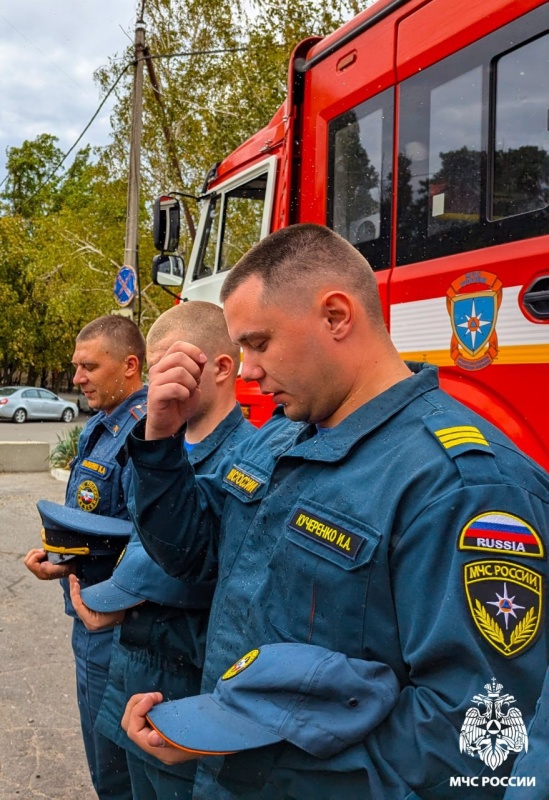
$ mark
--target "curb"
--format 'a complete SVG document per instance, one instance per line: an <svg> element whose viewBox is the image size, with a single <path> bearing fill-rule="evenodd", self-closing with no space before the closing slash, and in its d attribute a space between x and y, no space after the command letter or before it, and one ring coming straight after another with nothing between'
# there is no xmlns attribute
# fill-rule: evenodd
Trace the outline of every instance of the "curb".
<svg viewBox="0 0 549 800"><path fill-rule="evenodd" d="M69 479L70 475L70 470L55 468L50 470L52 477L59 481L67 483Z"/></svg>
<svg viewBox="0 0 549 800"><path fill-rule="evenodd" d="M50 454L50 447L48 443L36 441L0 441L0 473L25 472L25 473L40 472L45 472L49 470L48 462Z"/></svg>

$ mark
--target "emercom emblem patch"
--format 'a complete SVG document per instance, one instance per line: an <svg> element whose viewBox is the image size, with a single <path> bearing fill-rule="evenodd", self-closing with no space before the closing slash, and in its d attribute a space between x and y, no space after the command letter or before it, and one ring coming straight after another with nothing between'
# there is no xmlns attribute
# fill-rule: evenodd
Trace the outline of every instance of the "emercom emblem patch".
<svg viewBox="0 0 549 800"><path fill-rule="evenodd" d="M77 503L80 508L85 511L92 511L99 505L100 499L99 491L97 486L92 480L85 480L78 486L77 493Z"/></svg>
<svg viewBox="0 0 549 800"><path fill-rule="evenodd" d="M464 565L464 585L469 608L475 626L488 643L499 653L508 658L516 656L532 644L539 633L542 617L543 595L543 576L538 572L515 563L497 560L481 560Z"/></svg>

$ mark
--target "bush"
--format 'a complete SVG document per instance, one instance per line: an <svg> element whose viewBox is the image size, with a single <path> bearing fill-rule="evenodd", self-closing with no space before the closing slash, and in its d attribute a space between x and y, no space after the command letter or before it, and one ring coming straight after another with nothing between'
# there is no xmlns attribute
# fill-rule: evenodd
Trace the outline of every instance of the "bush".
<svg viewBox="0 0 549 800"><path fill-rule="evenodd" d="M51 468L67 469L77 453L78 443L80 435L83 429L82 426L75 426L74 428L60 435L57 435L58 442L53 448L49 457L49 463Z"/></svg>

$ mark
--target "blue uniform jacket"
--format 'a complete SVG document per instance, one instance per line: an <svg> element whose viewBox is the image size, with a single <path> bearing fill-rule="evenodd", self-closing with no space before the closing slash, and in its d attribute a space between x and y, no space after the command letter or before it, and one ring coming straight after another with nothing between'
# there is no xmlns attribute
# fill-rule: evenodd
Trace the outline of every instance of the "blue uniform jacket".
<svg viewBox="0 0 549 800"><path fill-rule="evenodd" d="M456 777L507 775L515 758L512 753L495 771L465 749L473 737L467 725L460 750L460 736L468 711L493 677L514 697L526 725L533 715L547 666L546 590L549 517L549 476L518 450L501 432L439 390L436 368L414 364L416 373L367 403L334 428L319 434L314 426L274 420L236 450L214 475L194 477L178 438L146 443L136 430L128 441L135 471L131 504L145 549L173 576L219 572L210 620L202 691L211 691L222 672L248 650L271 642L310 642L356 658L373 659L390 665L402 684L400 699L385 721L360 744L322 762L289 745L277 753L264 793L250 796L274 798L300 795L277 793L277 774L287 781L295 774L311 771L304 798L336 797L323 792L319 771L340 773L340 797L383 800L418 796L446 800ZM368 791L346 792L346 775L366 773ZM490 785L468 791L467 797L503 796L502 787ZM246 755L251 775L258 751Z"/></svg>
<svg viewBox="0 0 549 800"><path fill-rule="evenodd" d="M80 435L77 455L71 466L71 471L66 491L65 505L106 516L128 519L127 500L131 477L131 470L128 464L121 466L116 459L117 454L125 446L127 437L133 428L143 417L146 411L147 388L144 387L128 397L109 414L101 411L89 419ZM102 573L100 565L94 565L85 573L83 585L105 579L107 575ZM77 618L69 598L68 581L62 581L65 592L65 610L68 615ZM115 568L113 562L109 573Z"/></svg>
<svg viewBox="0 0 549 800"><path fill-rule="evenodd" d="M105 736L154 766L159 766L158 760L142 751L128 739L120 724L128 699L137 692L161 691L165 701L198 694L200 687L210 603L214 588L214 580L193 582L188 586L189 604L187 609L182 608L179 593L177 608L150 602L142 603L129 611L114 641L108 683L95 727ZM257 430L243 418L241 409L238 403L209 435L190 450L188 460L197 474L213 472L223 457ZM191 763L179 767L162 769L193 778L195 765Z"/></svg>

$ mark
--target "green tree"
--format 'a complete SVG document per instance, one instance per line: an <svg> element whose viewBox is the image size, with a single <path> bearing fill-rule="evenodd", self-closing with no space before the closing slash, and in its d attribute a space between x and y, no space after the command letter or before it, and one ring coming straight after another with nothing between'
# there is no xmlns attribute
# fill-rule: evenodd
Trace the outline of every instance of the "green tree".
<svg viewBox="0 0 549 800"><path fill-rule="evenodd" d="M6 186L0 198L6 203L8 213L18 214L29 220L46 214L58 206L57 190L61 179L53 173L63 158L63 153L57 146L57 137L45 133L38 136L33 142L25 141L21 147L8 147L6 164L7 176ZM41 188L47 182L47 192Z"/></svg>
<svg viewBox="0 0 549 800"><path fill-rule="evenodd" d="M132 78L133 48L128 48L122 63L115 53L109 68L97 72L96 78L103 95L116 83L111 145L100 149L82 148L70 164L65 164L55 137L45 133L8 151L8 178L0 198L0 296L4 311L0 319L0 380L56 380L68 373L75 335L87 321L114 308L112 288L124 254ZM241 0L146 0L147 45L161 95L161 104L145 76L142 149L142 171L139 246L141 293L140 321L144 330L174 301L148 280L153 251L150 231L152 198L159 192L171 189L198 195L208 168L265 125L285 98L288 61L294 46L305 37L326 35L357 10L353 0L290 0L284 4L270 0L258 0L253 7ZM192 240L192 227L183 237L183 253L188 257ZM196 220L198 207L189 200L189 213Z"/></svg>
<svg viewBox="0 0 549 800"><path fill-rule="evenodd" d="M290 0L286 3L263 0L252 5L226 0L213 3L203 0L148 0L145 6L148 48L162 94L160 106L149 82L145 80L142 150L142 187L144 196L151 198L160 191L173 189L197 195L211 165L224 157L253 133L265 126L285 97L289 56L296 44L304 38L325 35L358 10L353 0ZM113 116L113 141L107 156L111 170L124 172L129 134L131 101L131 75L129 71L117 86L117 102ZM97 78L105 91L120 75L120 64L114 60L109 68L98 73ZM173 151L180 169L175 168L164 137L167 128L173 138ZM184 248L187 257L192 243L190 235ZM196 207L191 203L189 207L196 219Z"/></svg>

